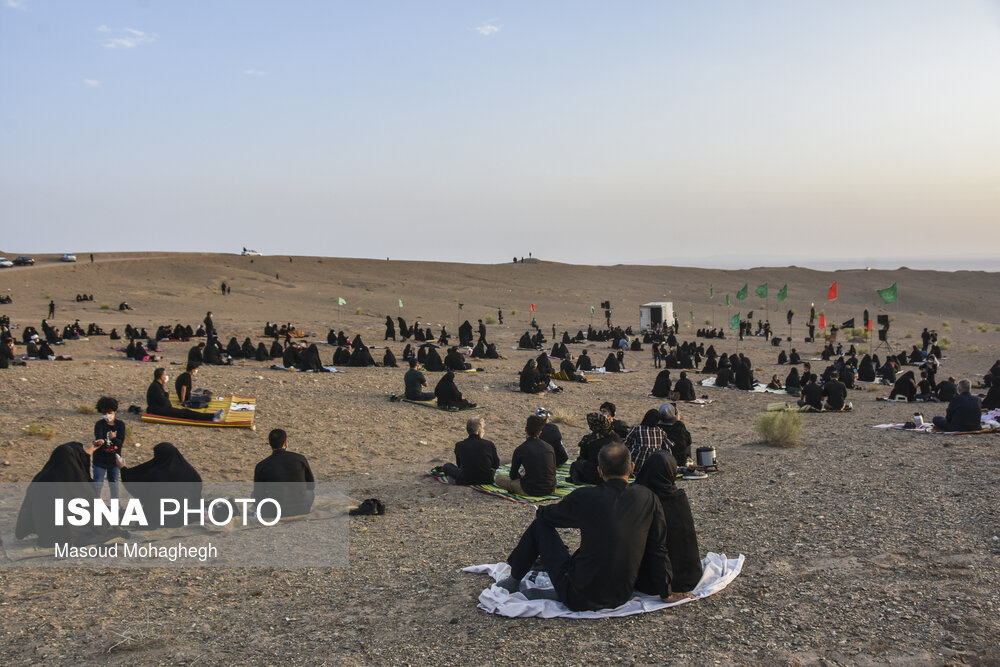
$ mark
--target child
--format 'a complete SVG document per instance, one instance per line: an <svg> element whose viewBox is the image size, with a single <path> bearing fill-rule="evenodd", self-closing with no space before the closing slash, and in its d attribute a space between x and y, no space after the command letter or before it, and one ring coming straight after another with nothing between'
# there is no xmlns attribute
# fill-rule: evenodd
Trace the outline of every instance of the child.
<svg viewBox="0 0 1000 667"><path fill-rule="evenodd" d="M102 418L94 426L94 443L96 448L92 455L93 482L96 496L100 496L105 477L107 477L111 498L119 498L119 466L116 458L121 455L126 429L124 424L116 420L116 414L118 407L118 403L116 399L108 397L101 397L96 406L97 411L102 414Z"/></svg>

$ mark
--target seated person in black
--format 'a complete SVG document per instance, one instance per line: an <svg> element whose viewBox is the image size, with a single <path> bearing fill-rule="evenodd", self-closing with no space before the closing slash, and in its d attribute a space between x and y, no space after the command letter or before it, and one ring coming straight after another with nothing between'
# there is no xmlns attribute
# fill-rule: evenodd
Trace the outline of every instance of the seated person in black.
<svg viewBox="0 0 1000 667"><path fill-rule="evenodd" d="M773 374L771 380L767 385L767 389L776 390L780 390L784 388L781 380L777 374Z"/></svg>
<svg viewBox="0 0 1000 667"><path fill-rule="evenodd" d="M823 395L826 399L826 409L834 411L844 410L847 393L847 389L843 382L837 379L831 379L824 383L823 388Z"/></svg>
<svg viewBox="0 0 1000 667"><path fill-rule="evenodd" d="M444 362L446 369L450 371L460 371L472 369L472 365L465 361L465 355L458 351L457 347L451 347L445 357Z"/></svg>
<svg viewBox="0 0 1000 667"><path fill-rule="evenodd" d="M894 400L903 399L910 402L915 400L917 389L914 372L908 371L901 376L896 381L890 393L889 398Z"/></svg>
<svg viewBox="0 0 1000 667"><path fill-rule="evenodd" d="M630 430L629 425L616 417L616 404L606 401L599 406L599 412L609 418L612 424L611 429L624 441Z"/></svg>
<svg viewBox="0 0 1000 667"><path fill-rule="evenodd" d="M659 407L660 419L657 425L665 434L669 442L669 448L676 462L680 465L687 467L691 452L692 437L684 422L679 419L679 412L676 406L670 403L664 403Z"/></svg>
<svg viewBox="0 0 1000 667"><path fill-rule="evenodd" d="M960 431L974 431L982 429L981 418L981 403L979 397L971 394L971 384L969 380L963 379L957 383L958 394L950 401L944 417L938 416L933 418L933 423L936 430L949 432Z"/></svg>
<svg viewBox="0 0 1000 667"><path fill-rule="evenodd" d="M272 498L279 502L281 517L304 515L310 513L315 495L315 487L314 478L307 459L303 455L287 450L287 435L283 429L273 429L268 438L272 451L271 455L259 462L255 468L253 497L257 499ZM261 517L271 521L274 517L273 504L258 505L257 510Z"/></svg>
<svg viewBox="0 0 1000 667"><path fill-rule="evenodd" d="M539 556L555 590L529 590L531 598L557 598L575 611L615 608L630 600L638 580L656 582L658 594L666 601L673 602L691 594L671 594L672 575L666 549L666 526L661 503L651 490L641 485L627 485L633 467L627 447L620 443L612 443L602 449L599 458L599 470L604 483L598 486L578 489L556 504L540 507L534 520L508 558L512 576L499 582L499 586L512 593L517 592L521 581ZM556 528L580 528L580 548L571 556Z"/></svg>
<svg viewBox="0 0 1000 667"><path fill-rule="evenodd" d="M422 388L428 386L426 378L422 372L417 369L418 363L416 359L409 359L409 369L404 376L405 391L404 395L406 399L420 401L428 401L436 397L432 393L422 391Z"/></svg>
<svg viewBox="0 0 1000 667"><path fill-rule="evenodd" d="M660 398L669 398L672 388L672 383L669 369L665 369L660 371L657 375L651 392L652 396Z"/></svg>
<svg viewBox="0 0 1000 667"><path fill-rule="evenodd" d="M719 369L715 381L715 386L722 388L734 386L734 376L729 361L727 360L720 362Z"/></svg>
<svg viewBox="0 0 1000 667"><path fill-rule="evenodd" d="M797 367L792 367L789 373L786 377L785 382L786 391L790 394L795 395L801 395L801 381Z"/></svg>
<svg viewBox="0 0 1000 667"><path fill-rule="evenodd" d="M151 460L133 467L121 467L121 479L129 493L140 501L151 527L176 527L184 525L183 504L186 498L189 507L198 507L202 491L202 478L171 442L162 442L153 447L153 456ZM176 514L167 514L161 517L161 500L165 498L170 498L182 503L180 512Z"/></svg>
<svg viewBox="0 0 1000 667"><path fill-rule="evenodd" d="M467 422L466 428L469 437L455 444L455 464L445 463L440 472L454 479L456 484L462 485L493 484L496 471L499 466L499 460L495 445L492 441L483 439L484 427L484 420L480 417L472 417Z"/></svg>
<svg viewBox="0 0 1000 667"><path fill-rule="evenodd" d="M685 592L693 590L701 579L703 572L692 513L685 491L677 488L675 484L677 464L669 452L661 451L651 455L636 476L636 483L648 488L660 499L666 523L666 545L673 576L670 584L672 591ZM659 592L658 582L645 580L640 576L635 589L648 594L655 594Z"/></svg>
<svg viewBox="0 0 1000 667"><path fill-rule="evenodd" d="M609 353L604 363L604 368L606 372L610 373L614 373L621 372L621 365L618 358L613 353Z"/></svg>
<svg viewBox="0 0 1000 667"><path fill-rule="evenodd" d="M438 407L459 409L475 407L476 404L464 399L454 380L455 376L452 371L447 371L438 382L434 391Z"/></svg>
<svg viewBox="0 0 1000 667"><path fill-rule="evenodd" d="M566 381L587 382L586 378L581 374L577 373L570 354L560 362L560 373L564 374Z"/></svg>
<svg viewBox="0 0 1000 667"><path fill-rule="evenodd" d="M474 347L470 356L473 358L486 358L486 348L483 340L479 340Z"/></svg>
<svg viewBox="0 0 1000 667"><path fill-rule="evenodd" d="M582 372L587 372L593 370L593 364L586 350L582 351L577 359L576 365L576 369Z"/></svg>
<svg viewBox="0 0 1000 667"><path fill-rule="evenodd" d="M372 357L369 348L363 344L356 347L355 348L351 355L347 365L353 367L365 367L374 366L375 362Z"/></svg>
<svg viewBox="0 0 1000 667"><path fill-rule="evenodd" d="M562 435L557 425L551 422L551 412L546 408L542 407L537 409L534 414L539 417L546 420L539 438L551 445L554 451L556 464L557 467L563 465L568 459L568 454L562 443Z"/></svg>
<svg viewBox="0 0 1000 667"><path fill-rule="evenodd" d="M957 393L957 389L955 379L952 377L949 378L938 383L935 389L935 394L939 402L950 402L954 398Z"/></svg>
<svg viewBox="0 0 1000 667"><path fill-rule="evenodd" d="M394 368L398 366L396 358L391 349L387 348L383 357L383 367L389 368L390 367Z"/></svg>
<svg viewBox="0 0 1000 667"><path fill-rule="evenodd" d="M817 384L815 374L810 373L805 380L805 384L802 389L801 398L798 402L799 407L809 406L817 411L821 411L823 406L823 390L821 386Z"/></svg>
<svg viewBox="0 0 1000 667"><path fill-rule="evenodd" d="M547 380L553 375L554 370L547 354L543 352L536 359L536 367L540 377Z"/></svg>
<svg viewBox="0 0 1000 667"><path fill-rule="evenodd" d="M677 395L677 400L682 401L692 401L696 399L696 397L692 382L687 376L687 372L681 371L679 380L674 384L674 391Z"/></svg>
<svg viewBox="0 0 1000 667"><path fill-rule="evenodd" d="M427 370L433 372L441 372L446 370L443 362L435 348L431 347L427 349L424 365Z"/></svg>
<svg viewBox="0 0 1000 667"><path fill-rule="evenodd" d="M201 364L204 360L203 352L205 347L205 342L201 340L198 344L190 348L187 358L188 363L194 363Z"/></svg>
<svg viewBox="0 0 1000 667"><path fill-rule="evenodd" d="M541 378L536 368L536 361L533 359L529 359L520 374L519 387L522 393L526 393L535 394L544 392L549 387L549 381Z"/></svg>
<svg viewBox="0 0 1000 667"><path fill-rule="evenodd" d="M195 363L188 363L185 372L180 374L175 381L175 390L179 401L181 405L186 406L192 398L192 394L193 378L197 375L199 364ZM204 408L204 405L199 406Z"/></svg>
<svg viewBox="0 0 1000 667"><path fill-rule="evenodd" d="M789 364L799 364L801 360L800 357L795 348L792 348L789 357Z"/></svg>
<svg viewBox="0 0 1000 667"><path fill-rule="evenodd" d="M146 399L147 405L146 412L153 415L200 421L221 421L225 410L219 410L215 413L204 413L182 408L176 408L171 405L168 395L164 387L169 378L166 374L166 369L161 367L154 370L154 379L147 389Z"/></svg>
<svg viewBox="0 0 1000 667"><path fill-rule="evenodd" d="M300 363L300 349L298 343L293 343L285 348L282 354L282 364L284 367L289 369L298 367Z"/></svg>
<svg viewBox="0 0 1000 667"><path fill-rule="evenodd" d="M777 364L782 365L788 363L788 357L785 351L781 350L778 355Z"/></svg>
<svg viewBox="0 0 1000 667"><path fill-rule="evenodd" d="M587 424L591 431L582 438L578 444L579 450L578 458L570 465L570 480L576 484L598 484L602 482L598 469L598 456L601 449L606 445L612 442L621 442L621 438L611 430L611 421L607 416L597 412L587 414Z"/></svg>
<svg viewBox="0 0 1000 667"><path fill-rule="evenodd" d="M545 424L545 419L532 414L527 420L525 430L527 439L513 451L509 474L497 473L494 484L516 495L531 496L541 496L550 495L556 488L556 470L555 453L552 446L539 437Z"/></svg>
<svg viewBox="0 0 1000 667"><path fill-rule="evenodd" d="M535 349L536 347L529 333L526 331L519 340L518 347L520 349Z"/></svg>

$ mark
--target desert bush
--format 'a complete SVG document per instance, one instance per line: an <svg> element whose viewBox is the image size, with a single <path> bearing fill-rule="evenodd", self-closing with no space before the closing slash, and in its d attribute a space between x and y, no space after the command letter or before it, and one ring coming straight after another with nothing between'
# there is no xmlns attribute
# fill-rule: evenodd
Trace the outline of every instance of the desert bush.
<svg viewBox="0 0 1000 667"><path fill-rule="evenodd" d="M712 324L712 320L710 319L706 319L703 323L707 326L711 326Z"/></svg>
<svg viewBox="0 0 1000 667"><path fill-rule="evenodd" d="M856 352L860 355L864 355L869 353L869 348L866 346L857 346L856 348Z"/></svg>
<svg viewBox="0 0 1000 667"><path fill-rule="evenodd" d="M574 415L557 409L551 411L550 422L558 424L564 424L571 427L580 427L580 423Z"/></svg>
<svg viewBox="0 0 1000 667"><path fill-rule="evenodd" d="M962 320L961 318L961 323L968 323L968 320L964 318Z"/></svg>
<svg viewBox="0 0 1000 667"><path fill-rule="evenodd" d="M908 332L904 335L904 339L912 339L914 335L913 332Z"/></svg>
<svg viewBox="0 0 1000 667"><path fill-rule="evenodd" d="M50 426L37 423L32 423L22 428L22 432L29 436L36 436L43 437L48 440L53 439L56 433L55 429Z"/></svg>
<svg viewBox="0 0 1000 667"><path fill-rule="evenodd" d="M760 436L763 444L779 447L798 447L802 429L802 415L796 412L767 412L756 415L753 424L754 431Z"/></svg>
<svg viewBox="0 0 1000 667"><path fill-rule="evenodd" d="M951 330L951 326L949 322L945 321L941 323L941 328L946 331L950 331Z"/></svg>
<svg viewBox="0 0 1000 667"><path fill-rule="evenodd" d="M917 311L917 315L920 316L926 316L926 313L923 311Z"/></svg>
<svg viewBox="0 0 1000 667"><path fill-rule="evenodd" d="M99 307L102 310L109 310L111 309L111 305L107 303L101 303Z"/></svg>
<svg viewBox="0 0 1000 667"><path fill-rule="evenodd" d="M96 411L93 406L85 404L81 404L76 407L76 412L80 414L94 414Z"/></svg>
<svg viewBox="0 0 1000 667"><path fill-rule="evenodd" d="M357 307L355 310L355 314L357 315L361 315L363 312L363 308L361 307Z"/></svg>
<svg viewBox="0 0 1000 667"><path fill-rule="evenodd" d="M968 353L977 353L980 351L978 346L973 345L968 347L967 350Z"/></svg>
<svg viewBox="0 0 1000 667"><path fill-rule="evenodd" d="M484 319L484 323L488 325L498 324L497 323L497 321L495 317L491 316L486 316Z"/></svg>
<svg viewBox="0 0 1000 667"><path fill-rule="evenodd" d="M940 337L937 343L942 351L950 349L951 342L948 337Z"/></svg>
<svg viewBox="0 0 1000 667"><path fill-rule="evenodd" d="M515 316L518 314L518 310L516 309L512 309L510 313L512 315L510 316Z"/></svg>
<svg viewBox="0 0 1000 667"><path fill-rule="evenodd" d="M862 327L856 327L848 330L848 336L856 338L862 338L866 337L866 330Z"/></svg>
<svg viewBox="0 0 1000 667"><path fill-rule="evenodd" d="M136 438L134 431L130 425L126 424L125 433L125 444L130 444L134 443Z"/></svg>
<svg viewBox="0 0 1000 667"><path fill-rule="evenodd" d="M985 323L980 323L977 328L982 332L985 333L989 330L989 325Z"/></svg>

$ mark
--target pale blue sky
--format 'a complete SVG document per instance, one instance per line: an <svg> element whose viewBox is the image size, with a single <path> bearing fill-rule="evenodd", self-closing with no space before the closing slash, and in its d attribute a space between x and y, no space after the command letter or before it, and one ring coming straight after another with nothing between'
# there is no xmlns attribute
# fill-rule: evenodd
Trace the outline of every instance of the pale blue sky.
<svg viewBox="0 0 1000 667"><path fill-rule="evenodd" d="M113 250L237 251L246 244L263 252L497 262L523 255L576 263L712 264L715 257L737 255L736 265L838 261L855 267L869 258L979 255L1000 221L1000 7L997 1L572 2L90 1L0 0L0 249L8 253Z"/></svg>

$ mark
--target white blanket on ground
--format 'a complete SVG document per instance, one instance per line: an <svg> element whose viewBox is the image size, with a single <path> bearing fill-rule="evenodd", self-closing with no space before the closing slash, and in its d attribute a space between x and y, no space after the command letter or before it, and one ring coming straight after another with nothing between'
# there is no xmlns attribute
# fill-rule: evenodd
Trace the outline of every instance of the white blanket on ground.
<svg viewBox="0 0 1000 667"><path fill-rule="evenodd" d="M488 612L511 618L526 617L590 619L625 616L654 611L694 601L688 597L676 603L667 604L658 596L651 596L635 593L633 598L617 608L594 611L571 611L561 602L553 600L529 600L521 593L511 594L496 584L480 593L478 607ZM691 593L698 599L705 598L726 588L741 572L746 557L742 554L734 559L729 559L723 554L708 552L702 562L704 570L703 577ZM489 574L496 582L509 576L511 567L506 563L496 563L463 568L465 572ZM540 571L535 582L522 579L521 590L532 588L551 588L547 574Z"/></svg>
<svg viewBox="0 0 1000 667"><path fill-rule="evenodd" d="M787 395L787 391L784 389L769 389L766 384L758 383L750 390L753 393L769 393ZM710 387L715 387L715 377L710 377L704 379L697 383L699 386Z"/></svg>

